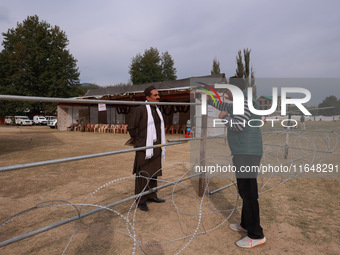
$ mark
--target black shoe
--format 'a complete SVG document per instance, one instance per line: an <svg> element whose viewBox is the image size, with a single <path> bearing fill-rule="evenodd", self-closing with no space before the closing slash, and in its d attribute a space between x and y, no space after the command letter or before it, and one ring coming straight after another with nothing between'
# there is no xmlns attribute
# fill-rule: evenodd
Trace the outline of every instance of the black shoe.
<svg viewBox="0 0 340 255"><path fill-rule="evenodd" d="M164 203L166 201L164 199L160 199L156 197L155 198L149 199L147 200L150 202L160 203Z"/></svg>
<svg viewBox="0 0 340 255"><path fill-rule="evenodd" d="M149 209L146 203L142 203L144 204L139 204L138 207L140 210L145 211L149 211Z"/></svg>

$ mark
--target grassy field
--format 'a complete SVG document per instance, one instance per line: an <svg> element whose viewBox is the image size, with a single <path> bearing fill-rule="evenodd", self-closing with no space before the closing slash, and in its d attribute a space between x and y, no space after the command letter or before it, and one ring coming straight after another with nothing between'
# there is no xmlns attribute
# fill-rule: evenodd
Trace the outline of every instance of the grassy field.
<svg viewBox="0 0 340 255"><path fill-rule="evenodd" d="M0 254L62 254L66 247L65 254L132 254L175 254L179 252L183 254L252 254L339 254L340 246L340 222L339 218L340 204L340 178L304 178L295 176L289 180L281 178L260 178L258 184L262 187L260 196L261 222L267 240L266 244L248 251L238 248L234 243L244 235L232 232L228 227L229 223L240 221L240 202L234 185L213 195L205 194L203 199L197 196L198 179L191 179L159 191L159 197L167 199L165 204L149 204L150 211L146 213L136 209L132 200L112 208L114 210L105 210L82 219L0 248ZM134 194L134 179L132 172L134 153L116 155L4 172L0 172L0 223L18 213L38 205L38 207L18 216L10 222L0 227L0 242L66 219L77 215L78 211L83 212L121 200ZM61 132L45 127L14 127L0 126L0 154L1 166L6 166L97 153L125 149L129 149L124 144L129 136L125 134L105 134L101 133ZM295 134L291 136L290 146L298 146L315 150L301 162L339 164L339 122L306 122L307 130L334 130L338 133L318 132L309 132L307 136ZM166 161L163 165L163 173L159 185L165 182L177 180L190 173L190 143L167 147ZM264 136L265 143L284 145L285 135L272 133ZM226 178L211 178L208 190L212 190L229 184L230 180ZM265 151L270 152L263 160L267 163L272 163L282 156L282 150L273 155L269 147L265 145ZM302 150L289 150L289 159L304 155ZM228 154L226 144L221 141L219 149L221 154ZM168 139L182 138L183 135L167 135ZM336 153L314 153L326 149ZM133 234L140 244L136 246L133 239ZM272 132L267 125L262 131Z"/></svg>

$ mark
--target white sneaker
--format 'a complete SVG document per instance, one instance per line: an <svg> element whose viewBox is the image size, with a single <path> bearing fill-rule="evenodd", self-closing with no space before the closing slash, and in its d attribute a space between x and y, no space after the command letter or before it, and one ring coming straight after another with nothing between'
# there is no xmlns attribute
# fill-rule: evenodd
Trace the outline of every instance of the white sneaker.
<svg viewBox="0 0 340 255"><path fill-rule="evenodd" d="M243 248L251 248L264 244L266 242L266 238L265 237L261 239L252 239L247 236L242 239L236 242L236 245Z"/></svg>
<svg viewBox="0 0 340 255"><path fill-rule="evenodd" d="M243 228L242 228L240 224L231 224L229 225L230 229L231 229L235 231L242 232L247 232L247 230Z"/></svg>

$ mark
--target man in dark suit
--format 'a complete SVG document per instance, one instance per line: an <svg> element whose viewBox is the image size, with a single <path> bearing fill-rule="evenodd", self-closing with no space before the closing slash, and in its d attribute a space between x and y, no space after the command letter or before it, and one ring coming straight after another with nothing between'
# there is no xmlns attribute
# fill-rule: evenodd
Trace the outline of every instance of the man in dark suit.
<svg viewBox="0 0 340 255"><path fill-rule="evenodd" d="M150 146L165 143L164 121L161 113L156 105L141 105L134 108L129 118L128 131L135 144L135 148L138 147ZM138 194L144 191L157 187L157 177L162 175L161 157L165 156L165 148L158 147L151 149L136 151L133 173L136 173L135 186L135 194ZM149 211L146 201L151 202L162 203L166 201L158 198L156 192L153 192L140 197L138 208L143 211ZM144 93L148 102L159 102L160 96L157 90L152 86L145 89Z"/></svg>

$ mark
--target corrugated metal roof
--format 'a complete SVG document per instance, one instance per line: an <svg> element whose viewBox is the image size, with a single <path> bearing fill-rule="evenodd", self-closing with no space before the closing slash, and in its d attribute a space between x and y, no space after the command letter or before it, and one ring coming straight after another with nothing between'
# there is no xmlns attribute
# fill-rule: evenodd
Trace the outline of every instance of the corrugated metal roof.
<svg viewBox="0 0 340 255"><path fill-rule="evenodd" d="M154 86L157 90L161 91L182 90L188 90L190 87L190 78L210 78L220 80L220 82L226 82L225 74L218 74L216 75L210 75L206 76L194 77L184 79L168 81L151 83L139 85L124 86L104 88L94 89L88 90L83 98L95 97L112 96L125 96L129 94L134 94L143 93L145 89L150 86Z"/></svg>
<svg viewBox="0 0 340 255"><path fill-rule="evenodd" d="M257 99L261 99L259 98L262 97L272 100L272 96L261 96Z"/></svg>

